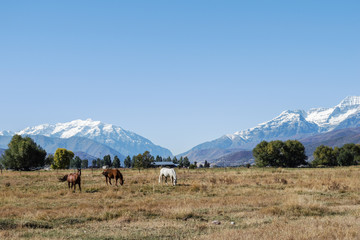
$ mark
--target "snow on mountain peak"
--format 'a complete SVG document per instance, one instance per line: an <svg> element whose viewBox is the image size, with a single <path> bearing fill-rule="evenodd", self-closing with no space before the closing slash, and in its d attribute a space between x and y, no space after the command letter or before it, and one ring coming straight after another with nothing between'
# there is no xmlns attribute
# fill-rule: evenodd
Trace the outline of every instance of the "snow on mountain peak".
<svg viewBox="0 0 360 240"><path fill-rule="evenodd" d="M5 131L7 130L3 131L0 131L0 136L12 136L13 134L13 132L9 131Z"/></svg>
<svg viewBox="0 0 360 240"><path fill-rule="evenodd" d="M164 156L172 156L171 152L167 149L161 147L154 144L149 140L130 131L125 130L120 127L114 125L88 119L84 120L78 119L66 123L48 124L44 124L33 127L29 127L16 133L22 135L42 135L48 137L65 138L78 137L87 138L108 146L118 151L124 155L131 155L141 153L148 150L153 154Z"/></svg>
<svg viewBox="0 0 360 240"><path fill-rule="evenodd" d="M315 108L311 109L307 112L302 110L286 110L272 120L259 124L255 127L245 130L236 132L233 134L224 135L231 140L240 142L257 141L260 139L267 139L279 137L306 134L329 131L335 129L342 123L348 119L360 115L360 96L353 96L346 98L339 104L332 108Z"/></svg>
<svg viewBox="0 0 360 240"><path fill-rule="evenodd" d="M343 108L348 107L356 106L360 106L360 96L349 96L347 97L338 104L337 107Z"/></svg>

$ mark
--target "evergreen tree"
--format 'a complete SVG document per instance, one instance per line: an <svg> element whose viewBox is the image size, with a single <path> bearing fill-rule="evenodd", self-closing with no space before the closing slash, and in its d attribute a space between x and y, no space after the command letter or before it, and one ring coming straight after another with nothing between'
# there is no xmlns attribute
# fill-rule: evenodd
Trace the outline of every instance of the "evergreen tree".
<svg viewBox="0 0 360 240"><path fill-rule="evenodd" d="M196 169L197 167L197 162L196 161L192 164L190 164L189 168L192 169Z"/></svg>
<svg viewBox="0 0 360 240"><path fill-rule="evenodd" d="M183 168L184 167L183 162L183 157L181 156L178 162L179 165L178 166L179 168Z"/></svg>
<svg viewBox="0 0 360 240"><path fill-rule="evenodd" d="M70 168L77 168L75 169L81 168L82 164L82 161L80 157L76 156L75 157L75 158L71 160L70 161Z"/></svg>
<svg viewBox="0 0 360 240"><path fill-rule="evenodd" d="M148 168L151 167L152 163L154 162L154 158L150 153L149 151L145 151L142 155L143 166L144 168Z"/></svg>
<svg viewBox="0 0 360 240"><path fill-rule="evenodd" d="M162 162L163 160L161 156L157 155L155 161L156 162Z"/></svg>
<svg viewBox="0 0 360 240"><path fill-rule="evenodd" d="M124 167L129 168L131 168L131 164L132 166L131 162L132 163L130 156L127 156L124 161Z"/></svg>
<svg viewBox="0 0 360 240"><path fill-rule="evenodd" d="M142 154L138 154L137 156L134 156L133 161L133 167L135 168L139 168L137 169L143 168Z"/></svg>
<svg viewBox="0 0 360 240"><path fill-rule="evenodd" d="M120 164L120 160L117 155L116 157L115 155L113 162L113 167L116 168L120 168L121 162Z"/></svg>
<svg viewBox="0 0 360 240"><path fill-rule="evenodd" d="M96 161L97 164L96 164L98 168L101 168L104 164L103 160L99 158L97 158Z"/></svg>
<svg viewBox="0 0 360 240"><path fill-rule="evenodd" d="M133 156L131 162L131 167L134 168L135 166L136 156Z"/></svg>
<svg viewBox="0 0 360 240"><path fill-rule="evenodd" d="M92 168L97 168L98 166L97 167L97 162L94 158L92 161Z"/></svg>
<svg viewBox="0 0 360 240"><path fill-rule="evenodd" d="M109 167L112 166L111 157L110 155L106 155L103 157L104 165L105 165Z"/></svg>
<svg viewBox="0 0 360 240"><path fill-rule="evenodd" d="M81 161L81 168L88 168L88 161L89 160L85 159Z"/></svg>
<svg viewBox="0 0 360 240"><path fill-rule="evenodd" d="M188 168L190 166L190 162L188 158L189 157L185 157L183 160L183 167Z"/></svg>
<svg viewBox="0 0 360 240"><path fill-rule="evenodd" d="M47 165L51 166L53 164L54 160L54 155L53 154L49 154L45 159L45 160L44 164Z"/></svg>
<svg viewBox="0 0 360 240"><path fill-rule="evenodd" d="M206 162L208 161L206 160L205 159L204 168L210 168L210 163Z"/></svg>

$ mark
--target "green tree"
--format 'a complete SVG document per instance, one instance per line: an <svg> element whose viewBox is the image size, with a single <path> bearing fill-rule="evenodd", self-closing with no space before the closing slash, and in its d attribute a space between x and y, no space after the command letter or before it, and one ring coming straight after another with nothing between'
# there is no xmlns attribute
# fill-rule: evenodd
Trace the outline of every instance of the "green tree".
<svg viewBox="0 0 360 240"><path fill-rule="evenodd" d="M93 168L97 168L98 166L97 167L97 163L96 159L93 159L92 162L92 166Z"/></svg>
<svg viewBox="0 0 360 240"><path fill-rule="evenodd" d="M111 157L110 155L106 155L103 157L104 165L111 167L109 166L112 166Z"/></svg>
<svg viewBox="0 0 360 240"><path fill-rule="evenodd" d="M81 157L75 156L75 158L71 159L70 162L70 168L81 168L82 162L83 161L79 158Z"/></svg>
<svg viewBox="0 0 360 240"><path fill-rule="evenodd" d="M81 168L88 168L88 161L89 160L85 159L81 161Z"/></svg>
<svg viewBox="0 0 360 240"><path fill-rule="evenodd" d="M189 157L184 157L183 162L183 167L188 168L190 166L190 162L188 158Z"/></svg>
<svg viewBox="0 0 360 240"><path fill-rule="evenodd" d="M210 168L210 163L206 162L208 161L206 159L204 163L204 168Z"/></svg>
<svg viewBox="0 0 360 240"><path fill-rule="evenodd" d="M130 156L129 155L125 158L124 163L124 167L129 168L131 168L132 163L131 165L132 162Z"/></svg>
<svg viewBox="0 0 360 240"><path fill-rule="evenodd" d="M253 157L254 155L256 165L260 167L270 166L270 159L267 152L268 144L270 144L266 141L263 141L256 145L256 146L253 150Z"/></svg>
<svg viewBox="0 0 360 240"><path fill-rule="evenodd" d="M147 168L151 167L153 162L154 162L154 158L150 153L149 151L145 151L142 155L143 167L145 168Z"/></svg>
<svg viewBox="0 0 360 240"><path fill-rule="evenodd" d="M196 169L197 167L197 162L196 161L192 164L190 164L189 168L192 169Z"/></svg>
<svg viewBox="0 0 360 240"><path fill-rule="evenodd" d="M179 168L183 168L184 166L183 161L184 163L184 160L182 156L181 156L178 162L179 165L178 166Z"/></svg>
<svg viewBox="0 0 360 240"><path fill-rule="evenodd" d="M54 160L54 155L52 154L48 154L45 159L45 160L44 164L47 165L51 166L53 164Z"/></svg>
<svg viewBox="0 0 360 240"><path fill-rule="evenodd" d="M72 158L73 160L74 154L74 153L64 148L58 148L55 153L54 156L54 162L52 166L50 166L54 169L65 169L69 168L70 162Z"/></svg>
<svg viewBox="0 0 360 240"><path fill-rule="evenodd" d="M97 167L101 168L104 164L103 160L99 158L97 158L96 161L97 165L96 163Z"/></svg>
<svg viewBox="0 0 360 240"><path fill-rule="evenodd" d="M162 162L163 160L163 158L161 156L157 155L155 161L156 162Z"/></svg>
<svg viewBox="0 0 360 240"><path fill-rule="evenodd" d="M306 161L307 157L305 153L305 148L303 144L296 140L288 140L283 147L284 148L283 152L284 156L284 162L283 166L286 167L296 167L300 165L306 165L307 163Z"/></svg>
<svg viewBox="0 0 360 240"><path fill-rule="evenodd" d="M153 162L154 162L154 158L150 153L149 151L145 151L143 154L139 154L135 157L134 158L134 167L139 169L143 168L147 168L151 167Z"/></svg>
<svg viewBox="0 0 360 240"><path fill-rule="evenodd" d="M140 169L143 168L142 154L138 154L138 155L133 157L133 167L136 168Z"/></svg>
<svg viewBox="0 0 360 240"><path fill-rule="evenodd" d="M255 158L255 162L257 166L262 167L268 166L279 167L296 167L306 163L307 156L305 154L305 147L299 141L293 140L289 140L284 142L277 140L269 142L263 141L256 146L253 150L253 155Z"/></svg>
<svg viewBox="0 0 360 240"><path fill-rule="evenodd" d="M115 155L113 162L113 167L116 168L120 168L121 164L120 160L117 155L116 157Z"/></svg>
<svg viewBox="0 0 360 240"><path fill-rule="evenodd" d="M177 156L175 156L172 161L174 164L178 164L179 162L177 158L175 157Z"/></svg>
<svg viewBox="0 0 360 240"><path fill-rule="evenodd" d="M321 165L326 166L338 166L335 152L333 148L326 146L322 145L318 147L317 147L313 154L314 155L314 159L311 164L313 166L317 166Z"/></svg>
<svg viewBox="0 0 360 240"><path fill-rule="evenodd" d="M29 137L23 137L19 135L14 135L8 145L8 149L4 153L2 159L2 164L7 168L11 168L17 170L23 169L28 170L33 167L40 167L44 166L45 162L46 152Z"/></svg>

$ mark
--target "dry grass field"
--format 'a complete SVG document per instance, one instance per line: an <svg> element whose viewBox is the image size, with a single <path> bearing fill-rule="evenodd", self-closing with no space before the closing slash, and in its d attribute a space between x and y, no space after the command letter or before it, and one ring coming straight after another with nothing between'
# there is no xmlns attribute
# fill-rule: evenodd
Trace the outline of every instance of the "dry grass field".
<svg viewBox="0 0 360 240"><path fill-rule="evenodd" d="M121 170L125 179L125 184L119 187L107 186L100 170L82 170L82 193L68 191L67 183L57 181L59 177L71 171L29 172L3 172L0 176L0 239L360 239L360 167L345 168L315 169L272 169L244 168L193 170L177 169L178 185L174 187L170 185L158 185L158 169L150 169L141 171L126 169ZM215 219L220 224L214 224Z"/></svg>

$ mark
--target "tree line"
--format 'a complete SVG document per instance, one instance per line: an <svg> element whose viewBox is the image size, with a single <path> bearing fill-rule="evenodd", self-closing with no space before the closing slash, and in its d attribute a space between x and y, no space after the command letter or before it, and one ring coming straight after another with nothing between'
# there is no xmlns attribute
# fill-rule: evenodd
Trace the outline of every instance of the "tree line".
<svg viewBox="0 0 360 240"><path fill-rule="evenodd" d="M134 155L133 157L127 156L124 161L124 167L127 168L147 168L151 167L154 162L171 162L175 164L178 164L178 167L183 167L188 168L191 164L188 158L189 157L180 157L178 160L176 156L172 158L170 156L166 158L164 158L158 155L155 159L155 157L151 155L149 151L146 151L142 154Z"/></svg>
<svg viewBox="0 0 360 240"><path fill-rule="evenodd" d="M314 167L325 166L347 166L360 164L360 145L351 143L335 148L323 145L317 147L313 154L314 160L310 163L306 162L307 158L303 144L296 140L289 140L285 142L278 140L268 142L264 140L256 146L253 150L256 166L261 167L271 166L272 167L297 167L303 165L309 165ZM0 167L18 170L28 170L49 165L54 169L79 168L87 168L90 162L86 159L82 160L71 151L63 148L58 148L53 156L52 154L47 155L46 151L39 146L29 137L23 137L19 135L14 135L4 153L0 159ZM133 157L127 156L124 161L124 167L129 168L150 168L154 162L171 162L176 164L180 167L191 168L197 168L197 162L191 163L187 157L172 157L164 158L160 156L153 157L148 150L142 154L134 155ZM105 155L102 160L99 158L92 160L92 167L97 168L104 166L113 167L117 168L122 167L121 162L118 156L114 156L113 161L110 155ZM210 167L209 163L205 161L204 165L200 164L200 167Z"/></svg>
<svg viewBox="0 0 360 240"><path fill-rule="evenodd" d="M263 141L257 145L253 150L253 155L255 159L256 166L263 167L269 166L272 167L297 167L303 165L307 165L312 167L327 166L325 167L334 166L345 166L358 165L360 162L360 145L351 143L343 145L342 147L337 147L333 148L328 146L322 145L317 147L313 154L314 160L310 163L306 162L307 158L303 144L296 140L289 140L284 142L279 140L274 141Z"/></svg>
<svg viewBox="0 0 360 240"><path fill-rule="evenodd" d="M19 135L14 135L0 160L0 167L4 166L6 169L23 170L30 170L34 168L40 168L46 165L51 166L52 169L83 168L87 168L89 165L89 161L76 156L75 157L73 152L64 148L59 148L55 151L54 155L50 154L47 155L46 151L34 142L34 140L29 137L23 137ZM153 157L148 150L141 154L131 157L127 156L124 161L124 167L131 168L150 168L154 162L172 162L176 164L180 167L190 167L191 165L189 159L181 157L178 160L177 157L172 157L164 158L160 156ZM118 156L114 156L112 160L110 155L106 155L101 159L99 158L92 160L91 165L94 168L99 168L104 166L117 168L122 167L121 162Z"/></svg>

